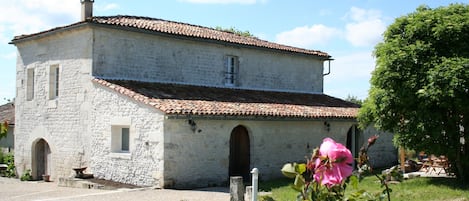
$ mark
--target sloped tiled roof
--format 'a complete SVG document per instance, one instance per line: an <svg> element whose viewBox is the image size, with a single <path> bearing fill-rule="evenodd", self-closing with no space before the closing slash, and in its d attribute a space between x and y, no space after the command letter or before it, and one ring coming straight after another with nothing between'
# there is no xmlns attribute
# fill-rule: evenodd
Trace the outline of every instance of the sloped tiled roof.
<svg viewBox="0 0 469 201"><path fill-rule="evenodd" d="M352 119L356 117L359 106L355 104L323 94L294 93L222 88L172 84L153 83L133 81L117 80L107 80L94 78L93 81L99 84L137 101L158 109L168 115L189 115L212 116L242 116L280 118L297 118L314 119L329 118Z"/></svg>
<svg viewBox="0 0 469 201"><path fill-rule="evenodd" d="M12 103L6 103L8 104L0 105L0 123L2 123L6 121L9 123L7 124L15 124L15 111L14 104Z"/></svg>
<svg viewBox="0 0 469 201"><path fill-rule="evenodd" d="M270 49L317 56L326 59L331 58L327 53L315 50L311 50L283 45L262 40L255 37L247 37L232 33L211 28L184 23L165 20L154 18L134 16L116 15L118 16L93 17L81 22L33 34L17 36L13 39L11 43L15 43L16 41L43 34L87 23L113 26L119 28L131 28L153 32L186 37L203 39L229 43Z"/></svg>

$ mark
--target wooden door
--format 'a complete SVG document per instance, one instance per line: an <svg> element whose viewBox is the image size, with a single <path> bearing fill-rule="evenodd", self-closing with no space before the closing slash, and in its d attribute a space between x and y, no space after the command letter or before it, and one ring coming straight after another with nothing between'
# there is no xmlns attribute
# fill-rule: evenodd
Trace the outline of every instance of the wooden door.
<svg viewBox="0 0 469 201"><path fill-rule="evenodd" d="M242 126L236 126L232 131L230 139L230 157L229 172L229 176L242 176L244 182L249 182L250 170L250 142L248 132L246 128Z"/></svg>

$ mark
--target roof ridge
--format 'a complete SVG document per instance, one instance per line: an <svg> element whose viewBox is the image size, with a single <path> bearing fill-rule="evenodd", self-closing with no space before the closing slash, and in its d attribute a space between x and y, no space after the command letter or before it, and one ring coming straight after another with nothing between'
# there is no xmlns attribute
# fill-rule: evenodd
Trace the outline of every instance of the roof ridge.
<svg viewBox="0 0 469 201"><path fill-rule="evenodd" d="M182 22L160 18L144 16L134 15L125 15L117 14L119 15L107 16L94 16L93 19L96 18L123 18L121 17L128 18L132 18L150 20L155 20L167 22L184 25L192 26L202 28L210 29L214 31L218 31L236 35L241 36L243 36L229 31L221 30L216 29L216 28L205 26L194 24L189 23L185 22ZM256 37L252 37L257 39L259 39ZM246 37L248 36L244 36L242 37Z"/></svg>
<svg viewBox="0 0 469 201"><path fill-rule="evenodd" d="M62 30L63 29L71 28L89 23L119 27L126 27L154 32L165 33L165 34L210 40L233 44L281 51L316 56L327 60L331 58L331 57L328 53L317 50L301 48L272 42L255 37L245 36L225 30L219 30L215 28L168 20L157 18L140 16L124 15L115 15L111 16L96 16L86 19L86 20L63 26L57 27L37 33L17 36L9 43L12 44L27 38Z"/></svg>
<svg viewBox="0 0 469 201"><path fill-rule="evenodd" d="M158 18L138 16L126 15L114 15L116 16L93 17L91 20L94 22L102 24L108 24L133 27L143 29L160 32L173 34L178 35L182 35L190 37L195 37L221 41L246 45L261 47L272 49L276 49L280 50L314 55L322 57L330 58L330 55L328 53L318 50L308 49L286 45L268 41L254 37L249 37L238 34L231 32L222 30L218 30L214 28L182 22L167 20ZM162 27L139 27L138 24L124 24L121 22L108 22L110 20L114 20L116 19L133 19L140 20L138 19L146 20L155 22L156 21L197 28L204 30L209 30L214 32L228 34L236 37L222 37L224 36L206 34L198 32L196 33L191 33L191 30L177 30L173 27L175 30L158 29ZM102 22L98 19L104 19L108 20ZM241 40L245 39L245 41Z"/></svg>

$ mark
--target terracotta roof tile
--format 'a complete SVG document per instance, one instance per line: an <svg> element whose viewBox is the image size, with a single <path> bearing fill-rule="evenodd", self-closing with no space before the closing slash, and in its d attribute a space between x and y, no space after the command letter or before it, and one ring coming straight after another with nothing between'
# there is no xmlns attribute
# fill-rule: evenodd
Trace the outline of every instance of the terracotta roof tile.
<svg viewBox="0 0 469 201"><path fill-rule="evenodd" d="M65 26L33 34L16 36L11 43L15 43L16 41L43 34L87 23L91 23L105 25L109 25L124 28L132 28L154 32L163 33L173 35L211 40L249 46L265 48L290 52L317 56L327 59L331 57L327 53L320 51L300 48L283 45L259 39L255 37L247 37L232 33L211 28L184 23L165 20L154 18L134 16L116 15L118 16L94 17L88 19L88 20Z"/></svg>
<svg viewBox="0 0 469 201"><path fill-rule="evenodd" d="M342 118L349 119L356 118L359 106L355 104L323 94L294 93L236 89L172 84L152 83L135 81L115 80L105 80L94 77L93 81L112 90L160 110L166 114L173 115L244 116L284 118L306 118L310 119L321 118Z"/></svg>

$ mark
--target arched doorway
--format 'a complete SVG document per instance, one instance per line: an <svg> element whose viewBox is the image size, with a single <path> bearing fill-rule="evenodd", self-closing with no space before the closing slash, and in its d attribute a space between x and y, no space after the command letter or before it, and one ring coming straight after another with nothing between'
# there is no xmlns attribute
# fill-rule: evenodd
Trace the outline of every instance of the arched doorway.
<svg viewBox="0 0 469 201"><path fill-rule="evenodd" d="M352 125L349 130L348 129L347 136L346 147L351 151L354 158L357 158L359 153L360 147L361 146L360 139L361 138L360 133L361 133L357 125ZM355 166L355 160L353 166L354 168Z"/></svg>
<svg viewBox="0 0 469 201"><path fill-rule="evenodd" d="M242 176L244 182L249 181L250 169L250 142L248 133L247 129L243 126L237 126L232 130L230 140L229 172L229 176Z"/></svg>
<svg viewBox="0 0 469 201"><path fill-rule="evenodd" d="M37 179L38 180L42 178L42 175L48 174L49 176L50 172L49 166L50 160L50 156L51 152L48 144L44 139L40 139L35 144L34 142L32 151L33 149L32 157L33 155L32 168L32 173L33 179Z"/></svg>

